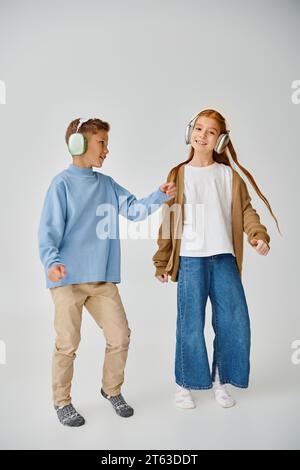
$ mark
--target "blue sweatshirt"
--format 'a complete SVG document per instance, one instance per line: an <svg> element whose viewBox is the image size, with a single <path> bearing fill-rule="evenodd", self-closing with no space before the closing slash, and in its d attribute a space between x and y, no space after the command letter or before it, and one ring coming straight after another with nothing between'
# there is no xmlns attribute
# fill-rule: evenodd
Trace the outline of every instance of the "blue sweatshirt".
<svg viewBox="0 0 300 470"><path fill-rule="evenodd" d="M114 181L111 177L95 171L91 168L81 168L71 164L68 169L61 172L53 179L47 192L43 208L38 232L40 257L45 269L47 288L71 284L102 281L120 283L120 251L119 228L119 213L130 220L138 221L142 220L159 208L169 197L159 189L143 199L137 200L135 196ZM65 265L67 273L66 277L57 282L50 281L47 276L48 269L55 264L61 264Z"/></svg>

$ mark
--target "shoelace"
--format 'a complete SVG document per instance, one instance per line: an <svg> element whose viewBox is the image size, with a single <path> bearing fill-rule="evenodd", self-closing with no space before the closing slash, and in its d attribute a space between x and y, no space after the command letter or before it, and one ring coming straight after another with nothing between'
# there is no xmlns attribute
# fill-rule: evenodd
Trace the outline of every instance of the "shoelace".
<svg viewBox="0 0 300 470"><path fill-rule="evenodd" d="M215 392L222 392L228 395L229 397L230 395L230 394L225 385L218 385L220 386L215 386L214 388Z"/></svg>
<svg viewBox="0 0 300 470"><path fill-rule="evenodd" d="M175 400L177 403L181 402L179 403L185 402L194 403L194 402L193 398L188 390L177 390L175 394Z"/></svg>

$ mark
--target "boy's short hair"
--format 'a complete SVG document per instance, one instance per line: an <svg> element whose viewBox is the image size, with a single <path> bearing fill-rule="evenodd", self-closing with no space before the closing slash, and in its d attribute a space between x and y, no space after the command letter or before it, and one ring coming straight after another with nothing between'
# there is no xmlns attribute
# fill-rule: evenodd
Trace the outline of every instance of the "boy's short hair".
<svg viewBox="0 0 300 470"><path fill-rule="evenodd" d="M102 121L101 119L97 118L91 118L82 124L79 129L80 133L90 133L95 134L100 131L104 130L108 132L110 130L110 126L108 122ZM71 134L75 133L80 120L80 118L77 118L70 123L66 131L65 138L66 143L68 144L69 138Z"/></svg>

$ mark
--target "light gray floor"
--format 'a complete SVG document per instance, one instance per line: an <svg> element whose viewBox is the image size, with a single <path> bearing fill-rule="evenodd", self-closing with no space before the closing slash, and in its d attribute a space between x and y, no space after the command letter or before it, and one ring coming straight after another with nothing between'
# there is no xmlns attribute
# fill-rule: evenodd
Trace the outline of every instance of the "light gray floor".
<svg viewBox="0 0 300 470"><path fill-rule="evenodd" d="M43 330L32 344L25 344L21 356L15 351L9 350L9 364L1 366L0 445L2 449L184 449L300 449L299 425L300 421L299 393L299 366L290 365L285 370L285 380L280 375L281 363L270 360L267 354L263 359L253 351L251 387L246 391L230 387L238 402L235 408L223 410L215 403L211 391L194 392L198 407L193 410L178 410L173 404L173 343L170 338L164 341L159 332L153 340L135 337L132 343L126 373L125 396L135 409L135 416L129 419L121 419L115 414L110 405L98 394L99 376L99 366L103 357L104 341L86 314L83 324L83 337L76 363L73 393L73 402L86 419L86 425L79 429L68 429L60 425L51 406L50 383L50 359L52 344L51 339L43 340ZM25 332L19 331L19 342ZM152 357L146 352L152 349ZM39 328L43 329L41 320Z"/></svg>
<svg viewBox="0 0 300 470"><path fill-rule="evenodd" d="M30 399L29 386L20 395L16 389L11 397L7 397L8 403L3 407L4 402L2 396L1 411L1 448L8 449L190 449L300 449L299 435L296 431L300 419L299 404L299 389L292 391L282 388L271 390L271 384L264 383L258 386L250 392L234 392L239 404L235 408L224 410L219 408L212 399L211 392L198 392L194 394L198 405L195 410L177 410L172 403L172 386L154 384L151 391L142 386L139 391L126 386L126 395L135 408L136 413L134 417L128 420L119 418L105 401L84 388L81 398L76 400L77 407L84 415L87 422L85 426L79 429L70 429L62 427L58 422L52 410L37 394ZM13 414L11 406L13 400ZM293 408L298 411L292 413Z"/></svg>

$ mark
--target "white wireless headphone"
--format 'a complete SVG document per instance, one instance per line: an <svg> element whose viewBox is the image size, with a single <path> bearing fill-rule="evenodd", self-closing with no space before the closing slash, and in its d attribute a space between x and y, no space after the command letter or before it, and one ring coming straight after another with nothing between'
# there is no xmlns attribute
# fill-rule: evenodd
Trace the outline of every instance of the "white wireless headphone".
<svg viewBox="0 0 300 470"><path fill-rule="evenodd" d="M91 118L80 118L80 119L75 132L71 134L68 140L68 148L71 155L76 156L82 155L86 152L88 144L87 139L84 135L79 132L79 130L82 124L88 121Z"/></svg>
<svg viewBox="0 0 300 470"><path fill-rule="evenodd" d="M225 149L228 144L230 139L229 134L230 130L227 130L226 133L223 133L219 136L214 149L218 154L222 153ZM185 141L187 145L191 143L191 134L195 124L195 122L200 113L199 111L193 118L192 118L186 128L185 135Z"/></svg>

